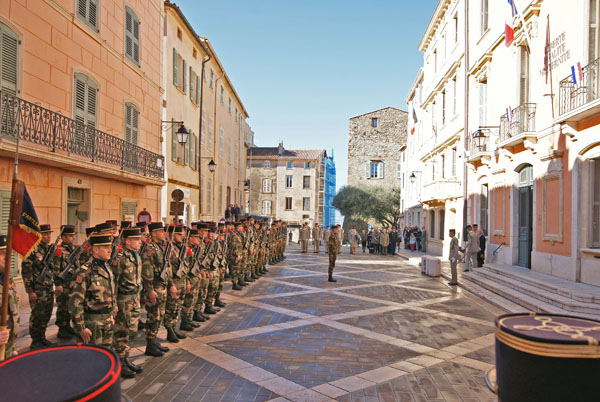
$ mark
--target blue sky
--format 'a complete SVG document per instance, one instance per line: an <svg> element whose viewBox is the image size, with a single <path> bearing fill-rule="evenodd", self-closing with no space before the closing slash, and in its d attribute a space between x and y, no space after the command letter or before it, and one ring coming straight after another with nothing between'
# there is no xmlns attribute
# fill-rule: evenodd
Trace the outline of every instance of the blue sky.
<svg viewBox="0 0 600 402"><path fill-rule="evenodd" d="M404 101L422 63L422 54L416 49L437 4L437 0L408 1L403 0L214 0L210 2L194 0L180 0L176 2L199 34L210 40L250 115L249 123L255 132L255 143L260 146L276 146L281 139L287 149L333 149L336 163L338 189L347 182L347 154L348 118L387 106L407 109Z"/></svg>

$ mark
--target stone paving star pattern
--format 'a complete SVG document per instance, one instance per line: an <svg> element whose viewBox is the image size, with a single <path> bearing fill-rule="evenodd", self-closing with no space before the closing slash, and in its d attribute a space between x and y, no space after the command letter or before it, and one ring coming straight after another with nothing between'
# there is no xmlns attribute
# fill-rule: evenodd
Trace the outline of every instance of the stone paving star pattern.
<svg viewBox="0 0 600 402"><path fill-rule="evenodd" d="M424 277L403 259L393 256L348 255L346 248L339 258L334 275L338 283L327 283L327 254L302 254L292 245L284 262L269 268L271 272L240 292L232 292L228 283L225 288L226 308L177 344L168 344L172 350L160 359L144 356L144 335L139 333L131 355L134 361L143 365L144 371L133 379L122 381L123 392L134 401L271 401L275 402L366 401L495 401L496 397L484 385L484 372L494 364L494 333L493 318L502 311L460 289L447 286L445 280Z"/></svg>

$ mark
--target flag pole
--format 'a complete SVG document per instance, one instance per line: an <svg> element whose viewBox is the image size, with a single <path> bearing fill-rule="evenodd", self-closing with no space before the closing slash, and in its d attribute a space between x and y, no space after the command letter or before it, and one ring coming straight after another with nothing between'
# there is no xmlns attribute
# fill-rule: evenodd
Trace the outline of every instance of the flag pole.
<svg viewBox="0 0 600 402"><path fill-rule="evenodd" d="M7 330L8 301L9 297L10 271L12 252L13 230L14 225L19 224L22 207L24 194L24 183L18 180L19 133L17 128L16 135L16 144L14 169L11 194L9 218L7 234L7 244L5 253L5 262L3 280L2 306L0 314L0 330ZM5 356L5 345L0 345L0 361L3 361ZM16 118L12 128L14 129L18 120ZM0 99L0 110L3 105Z"/></svg>

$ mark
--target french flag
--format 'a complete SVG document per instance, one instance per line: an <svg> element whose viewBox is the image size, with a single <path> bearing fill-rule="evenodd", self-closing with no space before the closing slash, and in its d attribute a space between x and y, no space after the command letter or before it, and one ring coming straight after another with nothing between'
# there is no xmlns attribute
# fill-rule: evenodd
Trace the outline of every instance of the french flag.
<svg viewBox="0 0 600 402"><path fill-rule="evenodd" d="M506 113L507 121L510 122L513 118L513 112L511 107L509 106L510 107L506 108Z"/></svg>
<svg viewBox="0 0 600 402"><path fill-rule="evenodd" d="M514 16L517 15L517 10L513 0L507 0L508 5L505 23L505 43L508 48L511 45L514 39L514 35L513 22Z"/></svg>

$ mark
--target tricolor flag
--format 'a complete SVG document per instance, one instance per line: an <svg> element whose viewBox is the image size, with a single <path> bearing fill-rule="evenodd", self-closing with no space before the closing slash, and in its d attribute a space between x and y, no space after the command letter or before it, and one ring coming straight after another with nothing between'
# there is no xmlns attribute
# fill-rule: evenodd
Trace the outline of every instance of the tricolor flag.
<svg viewBox="0 0 600 402"><path fill-rule="evenodd" d="M410 114L412 119L412 122L411 135L415 133L417 122L418 124L418 119L416 111L416 107L412 101L410 104L410 109L412 110Z"/></svg>
<svg viewBox="0 0 600 402"><path fill-rule="evenodd" d="M469 143L472 143L473 142L473 138L472 131L469 131L468 134L468 139Z"/></svg>
<svg viewBox="0 0 600 402"><path fill-rule="evenodd" d="M581 63L579 62L575 65L571 66L572 76L573 83L576 85L582 82L583 80L583 76L582 72Z"/></svg>
<svg viewBox="0 0 600 402"><path fill-rule="evenodd" d="M509 122L513 119L513 115L512 108L509 106L506 110L507 121Z"/></svg>
<svg viewBox="0 0 600 402"><path fill-rule="evenodd" d="M13 250L20 254L21 256L26 257L28 256L41 239L40 227L36 212L31 199L27 191L26 187L24 187L23 202L18 223L13 226L13 238L12 242Z"/></svg>
<svg viewBox="0 0 600 402"><path fill-rule="evenodd" d="M515 0L507 0L508 4L505 23L505 43L508 48L511 45L514 39L514 35L513 22L514 16L517 15L517 11L516 7L514 3Z"/></svg>

